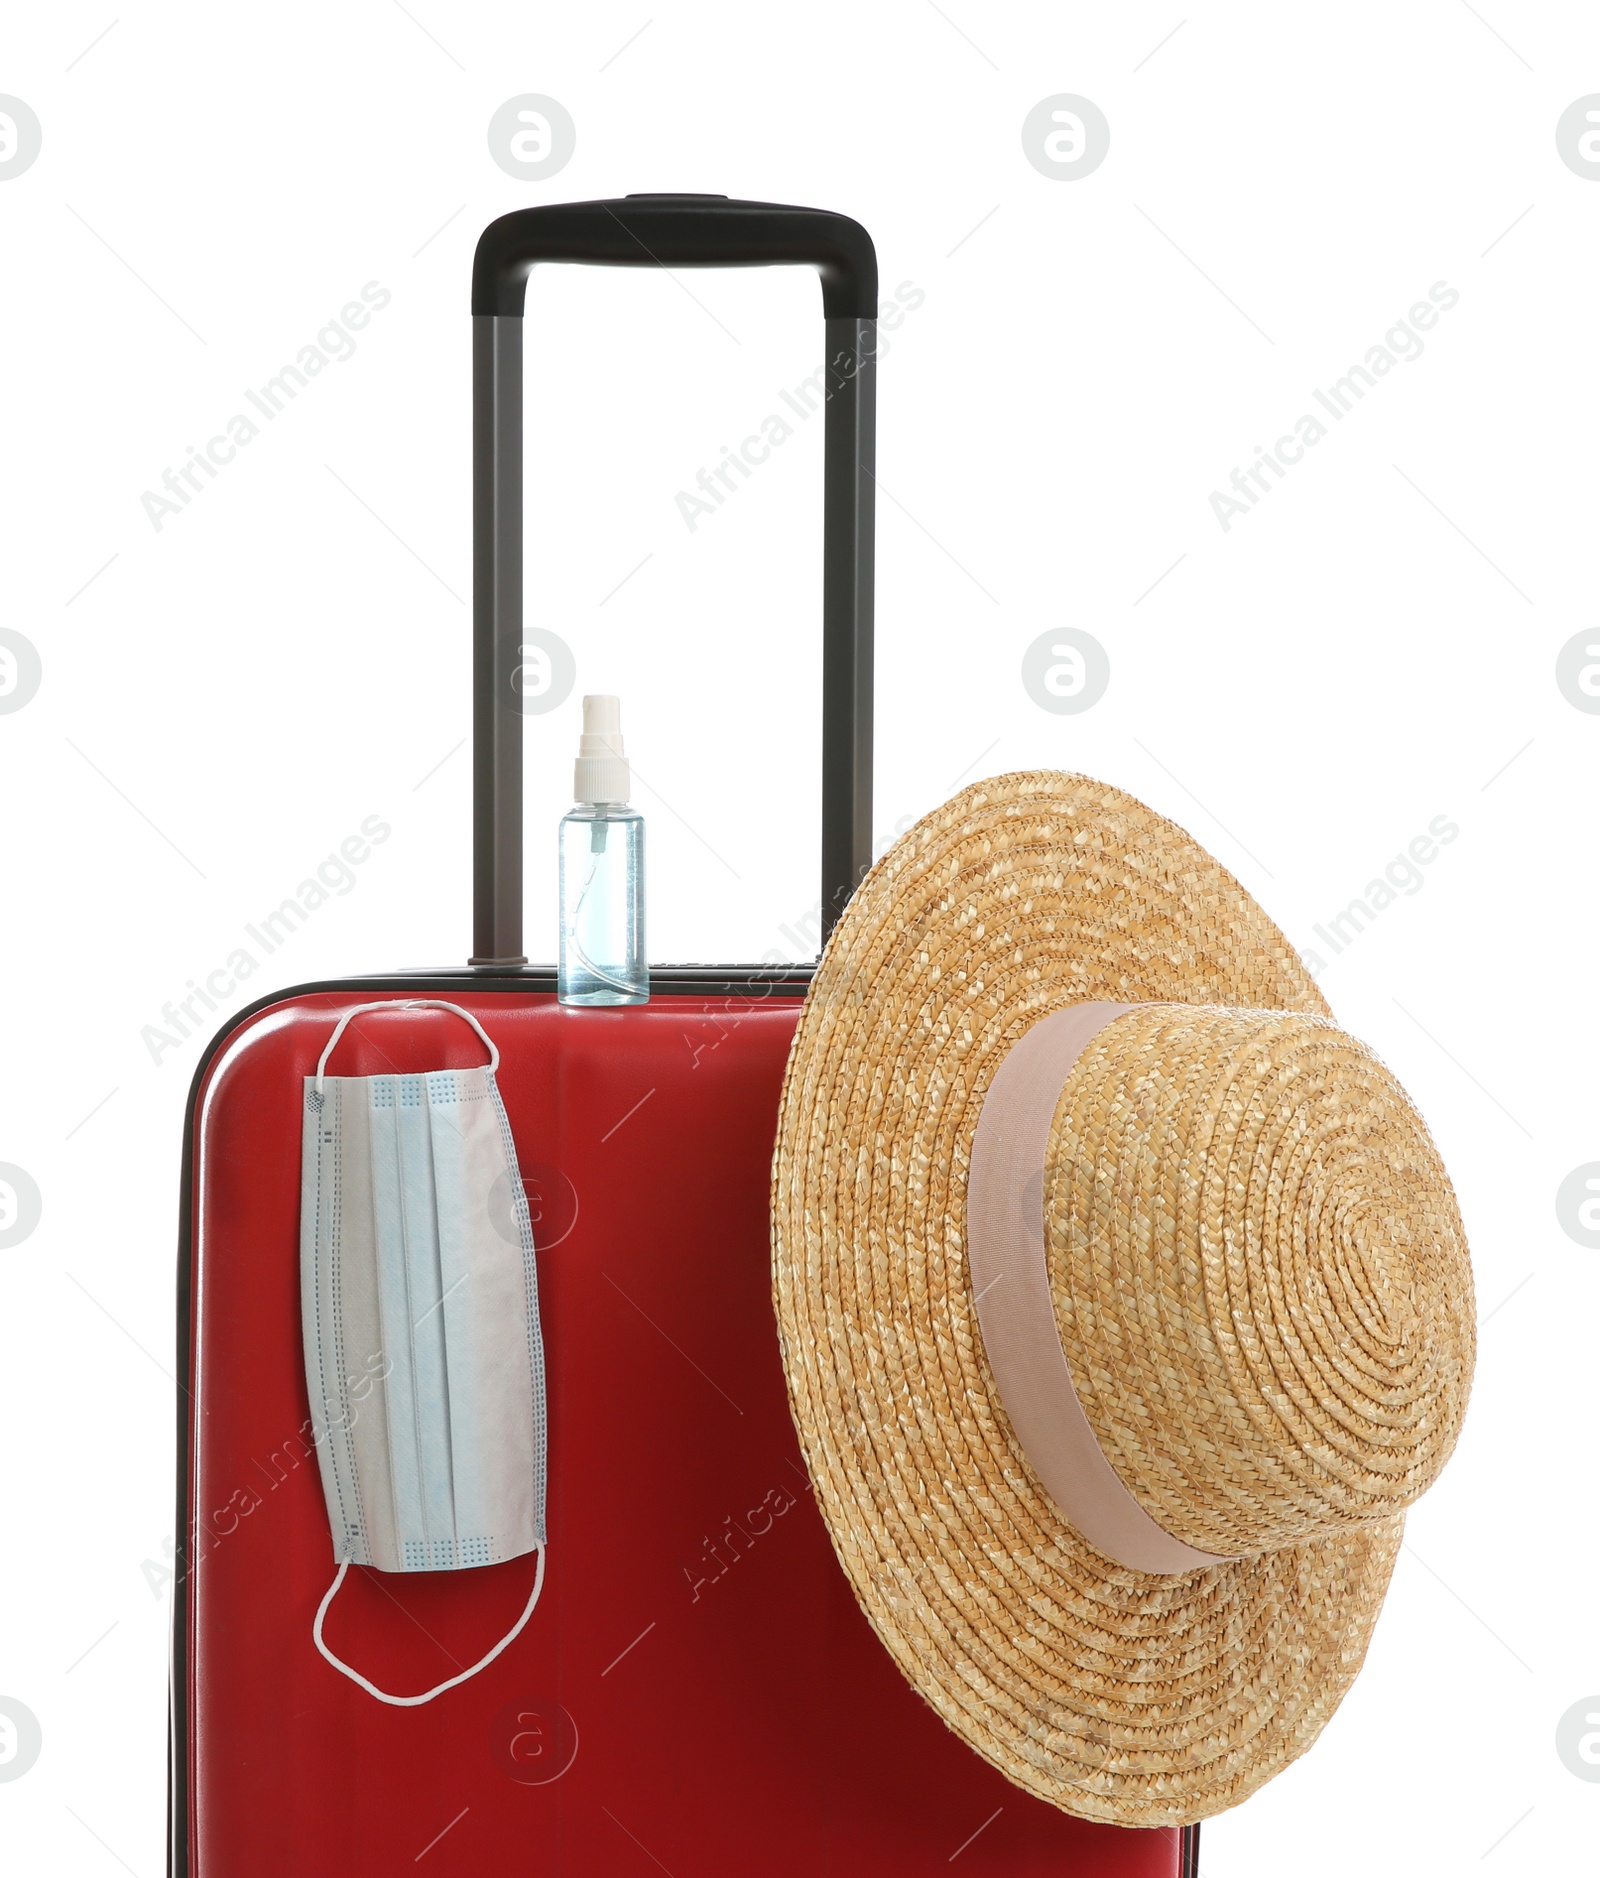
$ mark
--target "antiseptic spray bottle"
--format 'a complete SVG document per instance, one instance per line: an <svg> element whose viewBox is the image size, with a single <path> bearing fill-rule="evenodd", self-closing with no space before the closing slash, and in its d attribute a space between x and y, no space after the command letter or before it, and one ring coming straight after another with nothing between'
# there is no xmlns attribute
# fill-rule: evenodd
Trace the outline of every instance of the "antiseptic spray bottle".
<svg viewBox="0 0 1600 1878"><path fill-rule="evenodd" d="M560 940L558 994L562 1004L585 1006L642 1004L649 998L645 942L644 824L642 816L627 804L632 782L620 726L620 701L616 696L598 695L583 698L583 730L575 766L575 805L560 823Z"/></svg>

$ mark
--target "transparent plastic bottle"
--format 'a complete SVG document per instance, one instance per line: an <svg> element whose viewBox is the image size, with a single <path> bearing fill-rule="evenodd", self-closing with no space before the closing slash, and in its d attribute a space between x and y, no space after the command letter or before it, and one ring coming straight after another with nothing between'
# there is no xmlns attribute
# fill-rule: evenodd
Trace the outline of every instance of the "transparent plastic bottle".
<svg viewBox="0 0 1600 1878"><path fill-rule="evenodd" d="M620 701L604 695L583 698L584 728L575 769L575 805L560 823L560 940L558 993L561 1003L578 1006L642 1005L649 997L645 928L644 819L627 801L632 784L620 727Z"/></svg>

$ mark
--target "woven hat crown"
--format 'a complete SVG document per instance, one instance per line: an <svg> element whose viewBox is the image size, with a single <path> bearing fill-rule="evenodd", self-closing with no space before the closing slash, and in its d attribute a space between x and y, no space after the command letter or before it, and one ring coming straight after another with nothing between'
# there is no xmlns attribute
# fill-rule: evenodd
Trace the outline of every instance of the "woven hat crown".
<svg viewBox="0 0 1600 1878"><path fill-rule="evenodd" d="M1170 1534L1209 1553L1249 1557L1391 1518L1426 1491L1450 1455L1462 1422L1473 1365L1472 1291L1465 1239L1449 1181L1425 1125L1394 1078L1366 1048L1324 1019L1300 1013L1150 1003L1119 1017L1091 1040L1067 1077L1054 1118L1043 1183L1046 1252L1058 1328L1077 1392L1103 1452L1140 1504Z"/></svg>

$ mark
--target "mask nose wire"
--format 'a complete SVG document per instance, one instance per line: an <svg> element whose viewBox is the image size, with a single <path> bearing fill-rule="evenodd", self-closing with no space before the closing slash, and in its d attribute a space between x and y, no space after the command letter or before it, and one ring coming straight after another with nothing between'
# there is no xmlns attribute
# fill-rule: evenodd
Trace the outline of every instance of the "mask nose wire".
<svg viewBox="0 0 1600 1878"><path fill-rule="evenodd" d="M375 1000L352 1007L340 1019L319 1058L315 1078L315 1091L319 1099L323 1093L325 1065L353 1017L363 1013L384 1010L409 1010L423 1008L436 1008L449 1011L460 1017L472 1027L489 1052L488 1068L492 1076L497 1071L500 1058L498 1049L477 1018L469 1011L451 1001L436 999Z"/></svg>

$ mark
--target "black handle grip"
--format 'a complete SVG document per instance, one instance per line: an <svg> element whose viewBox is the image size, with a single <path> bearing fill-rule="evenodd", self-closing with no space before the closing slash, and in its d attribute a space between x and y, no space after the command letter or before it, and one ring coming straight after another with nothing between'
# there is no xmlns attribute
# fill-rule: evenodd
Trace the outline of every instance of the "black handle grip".
<svg viewBox="0 0 1600 1878"><path fill-rule="evenodd" d="M528 208L497 219L481 235L474 265L474 964L502 968L523 963L522 715L516 685L523 617L522 502L522 318L528 273L541 262L645 266L812 265L821 275L826 327L821 928L824 939L871 862L874 452L877 269L872 240L855 221L829 212L708 197L659 195Z"/></svg>
<svg viewBox="0 0 1600 1878"><path fill-rule="evenodd" d="M474 315L522 316L528 273L540 263L679 267L765 265L812 265L821 276L825 318L876 317L877 273L874 245L863 227L843 215L808 208L730 200L722 196L642 194L617 200L548 205L512 212L489 225L480 238L474 261L472 307Z"/></svg>

